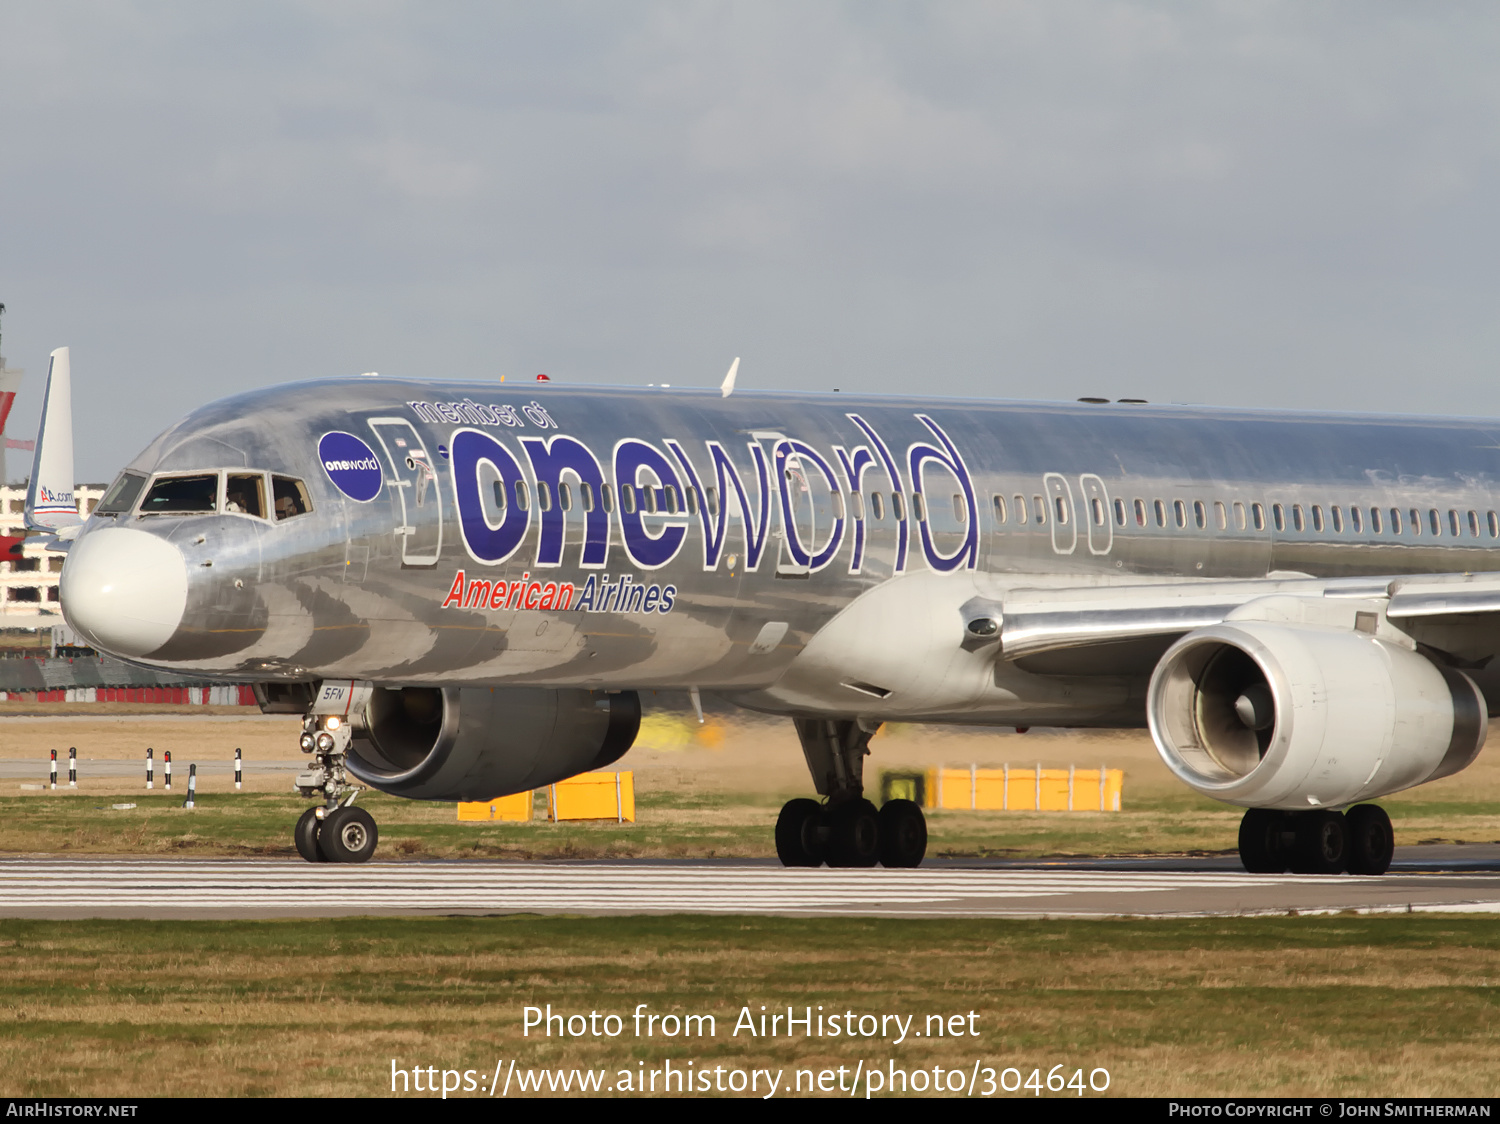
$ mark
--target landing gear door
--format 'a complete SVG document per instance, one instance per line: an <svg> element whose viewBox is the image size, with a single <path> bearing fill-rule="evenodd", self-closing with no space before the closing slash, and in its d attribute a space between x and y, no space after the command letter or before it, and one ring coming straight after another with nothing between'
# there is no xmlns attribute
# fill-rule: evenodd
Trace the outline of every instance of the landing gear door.
<svg viewBox="0 0 1500 1124"><path fill-rule="evenodd" d="M408 567L429 567L437 565L441 549L443 517L437 469L424 442L410 422L404 418L370 418L369 424L385 455L390 475L389 487L398 495L392 509L398 520L395 531L402 539L402 564Z"/></svg>

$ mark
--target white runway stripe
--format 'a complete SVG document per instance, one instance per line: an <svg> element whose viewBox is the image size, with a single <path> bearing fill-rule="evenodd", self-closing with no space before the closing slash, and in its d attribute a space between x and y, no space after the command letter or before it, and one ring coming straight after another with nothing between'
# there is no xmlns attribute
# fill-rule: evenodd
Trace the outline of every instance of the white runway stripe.
<svg viewBox="0 0 1500 1124"><path fill-rule="evenodd" d="M1384 902L1405 885L1433 881L1428 875L1338 879L1229 873L1031 870L789 870L773 867L471 863L316 865L279 861L226 862L16 859L0 861L0 916L55 910L172 914L218 910L300 913L313 912L452 911L659 912L886 915L978 915L1030 911L1102 913L1239 911L1269 893L1330 890L1377 893ZM1500 878L1468 879L1463 898L1472 901L1476 891L1500 900ZM1140 901L1142 894L1173 899L1174 905Z"/></svg>

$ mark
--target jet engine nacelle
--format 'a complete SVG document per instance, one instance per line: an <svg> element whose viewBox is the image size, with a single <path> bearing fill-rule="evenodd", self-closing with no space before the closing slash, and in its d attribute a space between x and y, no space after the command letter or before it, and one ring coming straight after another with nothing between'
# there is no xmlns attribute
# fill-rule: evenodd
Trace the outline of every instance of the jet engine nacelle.
<svg viewBox="0 0 1500 1124"><path fill-rule="evenodd" d="M642 715L636 692L509 688L376 688L361 711L351 716L353 740L347 756L347 769L363 782L382 791L407 798L449 801L482 801L539 787L615 762L633 745Z"/></svg>
<svg viewBox="0 0 1500 1124"><path fill-rule="evenodd" d="M1209 626L1186 635L1163 654L1148 691L1148 722L1160 755L1179 778L1202 794L1240 806L1288 809L1335 808L1397 791L1458 772L1472 762L1485 742L1487 708L1481 692L1465 674L1438 666L1418 652L1358 631L1246 621Z"/></svg>

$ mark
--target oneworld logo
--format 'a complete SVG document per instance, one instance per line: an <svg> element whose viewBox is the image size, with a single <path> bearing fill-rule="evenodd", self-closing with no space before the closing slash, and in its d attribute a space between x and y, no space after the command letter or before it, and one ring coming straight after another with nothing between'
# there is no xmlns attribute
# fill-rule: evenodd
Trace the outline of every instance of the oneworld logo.
<svg viewBox="0 0 1500 1124"><path fill-rule="evenodd" d="M323 435L319 442L319 457L328 476L335 486L348 497L359 502L367 502L379 495L383 484L383 476L380 464L372 449L359 438L349 433L334 431Z"/></svg>

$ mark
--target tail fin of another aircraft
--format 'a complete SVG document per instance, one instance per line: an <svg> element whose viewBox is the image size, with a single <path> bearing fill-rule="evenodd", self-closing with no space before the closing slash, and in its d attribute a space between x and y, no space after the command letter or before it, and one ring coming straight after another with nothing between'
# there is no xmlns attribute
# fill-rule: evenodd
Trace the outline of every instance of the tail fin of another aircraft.
<svg viewBox="0 0 1500 1124"><path fill-rule="evenodd" d="M4 432L15 396L25 371L18 369L7 369L0 361L0 433Z"/></svg>
<svg viewBox="0 0 1500 1124"><path fill-rule="evenodd" d="M32 530L60 531L70 526L81 525L75 495L69 348L63 347L51 352L51 361L26 502L26 526Z"/></svg>

